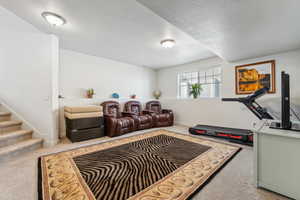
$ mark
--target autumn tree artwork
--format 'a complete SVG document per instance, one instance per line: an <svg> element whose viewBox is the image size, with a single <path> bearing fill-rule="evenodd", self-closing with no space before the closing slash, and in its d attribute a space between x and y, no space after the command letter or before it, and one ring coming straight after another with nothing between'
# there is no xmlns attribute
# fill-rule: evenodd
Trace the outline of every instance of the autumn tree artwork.
<svg viewBox="0 0 300 200"><path fill-rule="evenodd" d="M265 87L269 88L269 93L274 93L276 92L275 81L275 60L269 60L271 61L267 61L244 65L236 66L236 94L250 94L260 89Z"/></svg>

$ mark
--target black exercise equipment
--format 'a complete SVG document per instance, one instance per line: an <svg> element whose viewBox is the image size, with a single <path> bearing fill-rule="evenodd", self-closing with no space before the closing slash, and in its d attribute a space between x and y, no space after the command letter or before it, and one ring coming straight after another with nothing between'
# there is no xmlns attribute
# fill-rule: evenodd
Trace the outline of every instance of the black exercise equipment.
<svg viewBox="0 0 300 200"><path fill-rule="evenodd" d="M204 135L224 138L228 139L233 142L241 142L247 144L253 143L253 134L250 130L236 129L221 127L201 125L197 125L197 126L190 128L189 131L191 134L200 135ZM281 85L282 89L281 94L281 122L277 122L275 121L271 122L270 128L287 130L300 131L300 123L292 123L290 120L290 87L289 83L290 83L289 75L283 71L281 74ZM274 120L274 118L268 113L266 109L260 106L255 100L267 93L270 89L266 87L256 91L252 94L246 97L234 98L223 98L222 101L229 102L238 102L243 104L257 117L261 120L265 119L270 120ZM299 118L295 112L292 113L299 119Z"/></svg>
<svg viewBox="0 0 300 200"><path fill-rule="evenodd" d="M277 129L289 130L296 131L300 132L300 124L298 123L292 123L290 119L291 115L290 98L290 79L289 74L288 74L283 71L282 70L281 77L281 122L276 122L276 121L271 123L270 128ZM299 119L299 117L294 111L293 114L297 118Z"/></svg>
<svg viewBox="0 0 300 200"><path fill-rule="evenodd" d="M263 88L259 90L258 90L252 94L246 97L236 98L222 98L222 101L229 101L233 102L233 101L242 103L254 114L261 120L264 119L274 119L267 111L267 110L261 107L256 101L256 99L262 96L268 92L269 90L269 88Z"/></svg>
<svg viewBox="0 0 300 200"><path fill-rule="evenodd" d="M189 131L192 134L197 135L201 135L217 137L226 139L231 141L232 142L236 142L251 145L253 144L253 134L250 130L240 129L229 128L223 127L211 126L201 125L197 125L197 126L190 128ZM222 101L238 102L243 104L254 114L261 120L264 119L273 119L273 117L268 113L266 109L262 108L256 101L256 99L262 96L267 93L269 89L267 88L263 88L259 90L258 90L252 94L246 97L234 98L223 98Z"/></svg>
<svg viewBox="0 0 300 200"><path fill-rule="evenodd" d="M214 126L201 125L197 125L197 126L190 128L189 127L189 132L194 135L199 135L215 137L226 139L232 142L240 143L250 145L254 144L253 143L253 134L250 130L242 129L238 129L222 127Z"/></svg>
<svg viewBox="0 0 300 200"><path fill-rule="evenodd" d="M281 73L281 122L277 122L275 121L271 122L270 128L296 131L300 131L300 124L298 123L292 123L290 119L291 115L290 100L290 79L289 74L288 74L283 71ZM268 113L266 109L262 108L255 100L268 92L269 88L263 88L259 90L258 90L251 95L248 96L244 98L224 98L221 100L226 101L236 101L242 103L253 113L261 120L263 119L274 120L274 118ZM298 115L295 112L294 115Z"/></svg>

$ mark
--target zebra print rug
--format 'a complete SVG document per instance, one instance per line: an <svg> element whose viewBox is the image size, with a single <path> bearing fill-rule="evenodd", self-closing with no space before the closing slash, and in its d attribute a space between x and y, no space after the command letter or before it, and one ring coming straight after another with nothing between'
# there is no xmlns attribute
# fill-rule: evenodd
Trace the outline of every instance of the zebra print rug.
<svg viewBox="0 0 300 200"><path fill-rule="evenodd" d="M137 199L144 200L167 199L187 199L211 177L228 161L240 150L235 146L205 140L187 135L178 134L164 130L160 130L144 134L91 146L81 148L61 153L40 157L40 199L49 200L58 200L62 199L79 200L114 200Z"/></svg>

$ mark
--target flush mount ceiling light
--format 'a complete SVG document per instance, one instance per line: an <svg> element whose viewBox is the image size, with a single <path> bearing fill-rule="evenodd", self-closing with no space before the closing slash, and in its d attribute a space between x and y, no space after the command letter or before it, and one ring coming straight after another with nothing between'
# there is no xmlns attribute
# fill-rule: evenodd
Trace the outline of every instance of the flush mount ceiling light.
<svg viewBox="0 0 300 200"><path fill-rule="evenodd" d="M54 26L61 26L65 24L66 22L66 20L61 16L57 14L50 12L43 12L42 15L43 18L50 24Z"/></svg>
<svg viewBox="0 0 300 200"><path fill-rule="evenodd" d="M164 39L166 40L162 40L160 44L163 46L161 47L168 48L173 48L175 45L176 44L175 40L171 39Z"/></svg>

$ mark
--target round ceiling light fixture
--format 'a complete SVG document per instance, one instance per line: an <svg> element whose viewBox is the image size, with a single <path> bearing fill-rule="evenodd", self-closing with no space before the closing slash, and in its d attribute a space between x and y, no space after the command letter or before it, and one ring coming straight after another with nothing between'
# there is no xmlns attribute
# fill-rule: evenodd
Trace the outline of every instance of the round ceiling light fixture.
<svg viewBox="0 0 300 200"><path fill-rule="evenodd" d="M66 19L65 19L61 16L57 14L50 12L43 12L42 15L43 18L50 24L54 26L61 26L65 24L66 24Z"/></svg>
<svg viewBox="0 0 300 200"><path fill-rule="evenodd" d="M174 47L176 43L175 40L171 39L166 39L164 40L163 40L159 43L163 46L161 47L168 48L173 48Z"/></svg>

